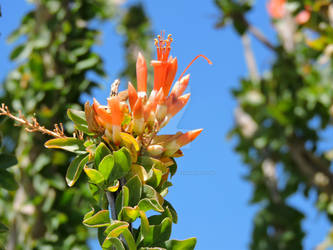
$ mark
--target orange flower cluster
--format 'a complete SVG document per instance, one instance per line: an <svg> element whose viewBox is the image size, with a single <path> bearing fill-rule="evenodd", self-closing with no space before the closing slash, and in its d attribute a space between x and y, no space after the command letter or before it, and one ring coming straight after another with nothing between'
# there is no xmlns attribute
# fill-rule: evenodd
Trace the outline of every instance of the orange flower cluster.
<svg viewBox="0 0 333 250"><path fill-rule="evenodd" d="M280 19L284 17L286 14L287 13L286 8L286 0L270 0L267 5L267 9L270 16L276 19ZM299 25L306 23L310 20L311 16L310 8L307 6L305 10L300 11L295 17L295 19L296 23L301 24Z"/></svg>
<svg viewBox="0 0 333 250"><path fill-rule="evenodd" d="M142 146L154 156L170 156L176 153L180 148L193 140L201 133L202 129L195 130L184 133L179 132L174 135L156 135L170 120L174 116L186 105L190 97L190 94L184 94L189 82L190 75L183 76L188 67L199 57L204 57L211 65L211 61L202 55L197 56L190 64L175 83L171 90L171 87L176 75L178 63L177 58L173 58L170 54L172 39L171 34L165 39L159 35L155 41L155 45L157 49L157 60L152 60L151 65L154 69L154 85L149 97L147 91L147 65L144 57L140 52L137 58L136 68L137 82L137 90L129 81L126 99L118 95L107 98L108 105L104 106L100 104L94 98L94 103L90 109L94 114L93 118L98 127L94 130L103 131L105 138L117 146L121 143L121 132L131 134L138 142Z"/></svg>

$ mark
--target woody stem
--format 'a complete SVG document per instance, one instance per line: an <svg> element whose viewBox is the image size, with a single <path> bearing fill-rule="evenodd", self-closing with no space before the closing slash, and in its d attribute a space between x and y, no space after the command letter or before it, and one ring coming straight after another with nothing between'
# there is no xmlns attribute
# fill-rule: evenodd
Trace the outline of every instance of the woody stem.
<svg viewBox="0 0 333 250"><path fill-rule="evenodd" d="M115 197L114 193L109 192L111 191L106 191L106 194L109 205L111 212L111 216L112 220L116 220L117 218L115 208Z"/></svg>

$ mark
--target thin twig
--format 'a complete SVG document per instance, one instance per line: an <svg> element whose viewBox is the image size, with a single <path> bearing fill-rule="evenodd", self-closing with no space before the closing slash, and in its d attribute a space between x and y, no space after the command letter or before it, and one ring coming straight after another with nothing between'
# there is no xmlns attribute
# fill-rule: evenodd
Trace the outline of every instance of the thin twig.
<svg viewBox="0 0 333 250"><path fill-rule="evenodd" d="M248 28L249 32L261 42L268 48L272 50L275 50L275 46L265 37L261 31L252 25L250 24L248 24Z"/></svg>
<svg viewBox="0 0 333 250"><path fill-rule="evenodd" d="M19 116L16 116L11 113L8 107L3 103L2 102L0 109L0 116L2 115L6 116L15 121L19 123L20 126L24 126L27 131L30 132L40 132L44 134L47 134L53 137L58 138L65 138L64 129L62 123L58 124L55 124L55 127L53 131L47 129L43 126L40 125L35 117L31 118L32 122L28 121L26 117L21 114L21 111L19 111Z"/></svg>

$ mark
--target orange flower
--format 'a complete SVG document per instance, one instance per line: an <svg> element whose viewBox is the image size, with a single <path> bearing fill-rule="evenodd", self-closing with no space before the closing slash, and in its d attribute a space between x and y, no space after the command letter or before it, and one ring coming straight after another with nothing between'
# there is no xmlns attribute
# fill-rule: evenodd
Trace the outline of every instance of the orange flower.
<svg viewBox="0 0 333 250"><path fill-rule="evenodd" d="M177 72L178 64L177 58L173 58L170 54L172 39L170 34L165 40L162 35L155 39L155 44L157 51L157 60L150 61L154 69L154 83L153 90L149 96L147 93L147 67L145 59L143 55L139 52L136 64L137 90L129 81L128 86L128 95L129 107L125 102L121 102L118 96L113 96L108 99L108 106L101 106L94 98L93 109L96 115L95 119L101 128L101 131L105 131L105 136L116 145L121 145L121 132L130 133L144 146L148 153L155 157L169 156L175 154L180 148L193 140L199 135L202 130L196 130L188 132L184 134L180 132L174 135L170 135L156 136L160 129L168 123L170 119L178 113L187 103L190 97L190 93L184 94L189 82L189 75L183 76L192 63L200 57L205 58L211 65L211 61L203 55L199 55L191 61L174 85L169 96L169 93ZM125 114L130 116L130 121L123 122Z"/></svg>
<svg viewBox="0 0 333 250"><path fill-rule="evenodd" d="M280 19L280 18L284 17L284 16L286 12L285 6L286 2L286 0L270 0L267 5L267 9L270 16L276 19Z"/></svg>
<svg viewBox="0 0 333 250"><path fill-rule="evenodd" d="M310 20L311 16L311 12L307 9L306 9L304 10L303 10L296 15L295 20L297 23L301 25L301 24L305 24L306 23Z"/></svg>

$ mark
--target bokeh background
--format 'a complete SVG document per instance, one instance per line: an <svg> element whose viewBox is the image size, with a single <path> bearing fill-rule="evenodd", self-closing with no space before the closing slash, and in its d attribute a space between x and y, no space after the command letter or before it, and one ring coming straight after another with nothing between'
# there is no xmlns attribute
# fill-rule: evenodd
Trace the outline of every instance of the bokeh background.
<svg viewBox="0 0 333 250"><path fill-rule="evenodd" d="M165 128L164 132L184 131L199 128L205 129L196 141L184 149L185 157L177 160L179 168L174 180L174 185L170 190L168 196L179 214L179 223L173 226L172 238L181 239L194 236L198 237L197 250L216 249L247 249L250 242L254 215L260 209L260 205L249 205L254 186L242 178L248 171L241 159L233 150L235 139L227 139L227 134L235 124L234 113L237 103L230 90L239 85L240 78L248 75L241 41L231 25L220 29L214 28L221 14L213 1L154 1L150 0L134 1L130 0L120 4L122 11L134 4L141 3L151 24L151 30L154 35L162 31L172 34L174 39L171 54L177 56L179 64L179 74L197 54L203 54L213 61L212 67L200 59L192 65L188 71L191 75L190 86L191 98L186 110L177 115L176 119ZM90 25L95 28L101 30L100 43L93 45L92 50L102 57L107 77L101 77L92 72L87 72L87 77L101 84L100 88L92 88L92 94L83 94L79 99L84 102L94 97L102 102L109 95L110 82L119 77L126 66L126 49L123 45L126 38L120 31L116 20L107 21L93 21ZM16 68L23 61L16 62L9 59L10 53L17 44L25 40L24 36L11 45L5 41L13 30L19 26L22 18L27 12L35 8L33 4L22 0L0 1L2 16L0 20L0 82L4 82L9 72ZM302 194L297 194L288 199L289 203L304 213L307 218L301 223L306 236L303 242L304 249L312 249L327 237L330 226L324 214L314 209L316 194L310 190L309 199L304 198ZM262 31L273 44L278 43L276 33L266 9L266 1L258 1L246 16L251 23ZM275 55L268 49L251 36L252 46L260 73L262 74L269 70ZM96 239L89 239L89 246L93 249L99 249ZM122 77L122 88L126 88L126 77ZM149 41L149 45L153 50L153 41Z"/></svg>

